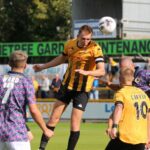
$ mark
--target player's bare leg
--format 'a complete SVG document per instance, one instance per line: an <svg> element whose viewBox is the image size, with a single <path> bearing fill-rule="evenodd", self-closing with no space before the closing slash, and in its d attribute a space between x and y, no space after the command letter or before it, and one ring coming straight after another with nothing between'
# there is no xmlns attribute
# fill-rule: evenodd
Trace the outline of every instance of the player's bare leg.
<svg viewBox="0 0 150 150"><path fill-rule="evenodd" d="M47 126L50 130L54 131L55 127L59 121L62 114L67 106L68 105L64 103L58 100L59 101L56 101L53 108L52 113L49 120L47 124ZM44 134L42 136L40 145L39 150L45 150L45 148L49 140Z"/></svg>
<svg viewBox="0 0 150 150"><path fill-rule="evenodd" d="M80 126L83 113L83 111L75 108L74 107L72 112L71 119L71 127L70 136L69 138L67 150L74 150L75 147L78 141L80 134Z"/></svg>

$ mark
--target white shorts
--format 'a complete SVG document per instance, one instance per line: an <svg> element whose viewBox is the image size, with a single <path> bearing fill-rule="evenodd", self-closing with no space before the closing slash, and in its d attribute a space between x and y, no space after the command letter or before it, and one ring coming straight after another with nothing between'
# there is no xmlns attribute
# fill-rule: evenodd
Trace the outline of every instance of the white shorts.
<svg viewBox="0 0 150 150"><path fill-rule="evenodd" d="M0 150L31 150L30 143L29 141L25 142L0 142Z"/></svg>

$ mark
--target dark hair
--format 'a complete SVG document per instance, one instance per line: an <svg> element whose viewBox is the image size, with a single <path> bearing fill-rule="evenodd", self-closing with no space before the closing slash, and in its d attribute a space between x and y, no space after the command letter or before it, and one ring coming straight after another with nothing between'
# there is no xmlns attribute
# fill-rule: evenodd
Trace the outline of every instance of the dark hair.
<svg viewBox="0 0 150 150"><path fill-rule="evenodd" d="M81 34L82 31L86 31L90 33L93 33L93 29L88 25L84 25L82 26L81 26L79 30L78 35Z"/></svg>

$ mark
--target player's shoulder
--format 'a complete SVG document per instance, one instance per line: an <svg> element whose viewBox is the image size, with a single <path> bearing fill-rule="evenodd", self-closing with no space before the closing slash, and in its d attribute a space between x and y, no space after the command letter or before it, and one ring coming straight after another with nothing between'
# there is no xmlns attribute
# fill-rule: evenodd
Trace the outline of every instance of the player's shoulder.
<svg viewBox="0 0 150 150"><path fill-rule="evenodd" d="M133 90L133 86L124 86L122 87L115 93L114 97L115 99L119 98L120 101L124 101L126 98L127 97L132 94L131 91L136 91L134 90Z"/></svg>
<svg viewBox="0 0 150 150"><path fill-rule="evenodd" d="M129 86L124 86L120 88L117 92L118 93L127 94L128 93L129 95L130 91L135 90L136 87L131 85Z"/></svg>
<svg viewBox="0 0 150 150"><path fill-rule="evenodd" d="M25 75L22 76L22 81L25 85L29 84L33 84L32 80L29 76Z"/></svg>
<svg viewBox="0 0 150 150"><path fill-rule="evenodd" d="M131 95L132 93L132 91L134 91L136 93L143 94L141 95L146 95L146 94L141 88L134 86L132 86L133 90L132 90L129 90L129 93L131 91Z"/></svg>
<svg viewBox="0 0 150 150"><path fill-rule="evenodd" d="M142 95L149 101L150 100L148 95L143 91L145 90L140 89L142 88L135 87L137 91L137 93Z"/></svg>
<svg viewBox="0 0 150 150"><path fill-rule="evenodd" d="M72 39L68 40L65 44L65 46L71 46L75 44L76 44L77 40L75 37L74 39Z"/></svg>
<svg viewBox="0 0 150 150"><path fill-rule="evenodd" d="M89 48L92 52L97 53L101 53L102 56L103 51L102 53L102 49L99 45L99 44L92 40L89 46Z"/></svg>
<svg viewBox="0 0 150 150"><path fill-rule="evenodd" d="M117 96L118 94L122 94L125 93L126 89L123 87L119 89L116 91Z"/></svg>
<svg viewBox="0 0 150 150"><path fill-rule="evenodd" d="M100 47L100 46L96 41L92 40L91 39L90 45L94 47Z"/></svg>
<svg viewBox="0 0 150 150"><path fill-rule="evenodd" d="M23 84L25 88L26 85L27 87L32 84L33 84L32 81L32 79L28 76L24 74L19 74L21 75L16 75L16 76L19 80L20 84Z"/></svg>

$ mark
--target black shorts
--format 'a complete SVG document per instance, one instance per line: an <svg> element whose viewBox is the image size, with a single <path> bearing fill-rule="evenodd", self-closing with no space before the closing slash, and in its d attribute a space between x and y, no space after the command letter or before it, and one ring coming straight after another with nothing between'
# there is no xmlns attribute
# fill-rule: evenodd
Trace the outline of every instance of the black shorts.
<svg viewBox="0 0 150 150"><path fill-rule="evenodd" d="M143 143L137 144L133 144L125 143L120 140L118 139L120 138L118 138L114 139L110 140L110 141L107 146L105 150L144 150L145 146L145 144Z"/></svg>
<svg viewBox="0 0 150 150"><path fill-rule="evenodd" d="M73 103L73 107L83 111L85 111L86 106L89 98L89 94L88 92L80 91L76 91L67 89L65 86L61 86L58 92L58 94L57 99L67 104L69 104L71 101L71 99Z"/></svg>

